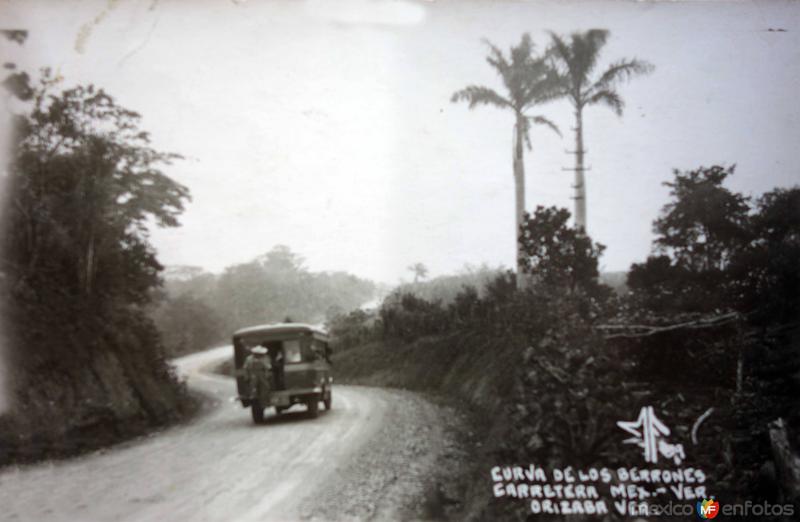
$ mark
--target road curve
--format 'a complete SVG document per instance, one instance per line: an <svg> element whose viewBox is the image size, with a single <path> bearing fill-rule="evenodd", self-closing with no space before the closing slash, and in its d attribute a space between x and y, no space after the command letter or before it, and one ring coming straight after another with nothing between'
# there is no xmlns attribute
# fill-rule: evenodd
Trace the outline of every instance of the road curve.
<svg viewBox="0 0 800 522"><path fill-rule="evenodd" d="M231 379L201 371L215 362L231 355L231 347L222 347L175 360L178 371L186 377L191 388L216 398L219 402L213 410L190 423L78 458L4 469L0 474L0 519L27 521L112 521L141 522L157 520L182 521L290 521L299 519L304 500L323 491L336 477L336 472L379 430L390 405L383 393L370 393L370 388L334 386L332 411L321 410L318 419L307 418L304 407L297 406L277 418L268 410L264 425L253 425L248 411L232 400L236 387Z"/></svg>

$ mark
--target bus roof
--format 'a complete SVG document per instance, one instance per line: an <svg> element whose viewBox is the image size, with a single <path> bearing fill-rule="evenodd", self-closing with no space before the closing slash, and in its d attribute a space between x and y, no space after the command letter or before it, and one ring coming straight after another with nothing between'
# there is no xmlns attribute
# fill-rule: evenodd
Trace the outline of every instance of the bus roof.
<svg viewBox="0 0 800 522"><path fill-rule="evenodd" d="M312 325L300 323L277 323L275 324L267 324L248 327L237 330L234 334L234 337L257 335L266 335L272 337L277 337L302 333L309 333L316 334L320 336L327 337L327 333L322 328Z"/></svg>

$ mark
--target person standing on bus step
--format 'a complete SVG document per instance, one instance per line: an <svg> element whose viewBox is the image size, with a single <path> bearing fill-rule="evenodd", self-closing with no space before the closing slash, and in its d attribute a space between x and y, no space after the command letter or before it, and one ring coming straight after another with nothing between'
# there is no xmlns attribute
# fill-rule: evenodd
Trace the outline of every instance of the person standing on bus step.
<svg viewBox="0 0 800 522"><path fill-rule="evenodd" d="M252 349L250 354L246 359L243 367L245 371L250 391L250 396L253 398L262 397L261 392L267 392L272 388L271 383L271 366L269 358L264 356L269 352L265 346L257 346Z"/></svg>
<svg viewBox="0 0 800 522"><path fill-rule="evenodd" d="M273 381L277 390L281 390L285 389L284 374L284 356L283 349L279 346L273 346L269 351L270 356Z"/></svg>

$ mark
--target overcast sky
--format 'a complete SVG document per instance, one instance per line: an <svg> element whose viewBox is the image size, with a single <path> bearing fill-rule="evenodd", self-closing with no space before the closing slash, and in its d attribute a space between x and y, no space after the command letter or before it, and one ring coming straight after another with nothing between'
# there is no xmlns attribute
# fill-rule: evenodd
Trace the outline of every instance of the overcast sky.
<svg viewBox="0 0 800 522"><path fill-rule="evenodd" d="M611 38L603 53L603 64L628 56L652 61L656 72L621 87L627 107L621 120L605 108L592 108L585 114L589 227L592 237L608 246L601 265L607 270L622 270L647 256L652 238L651 223L665 203L672 169L737 163L731 187L751 195L800 182L797 149L799 143L800 3L457 2L349 1L344 2L124 0L103 2L0 0L0 26L31 31L18 61L30 69L50 65L64 77L65 85L91 82L108 90L123 106L139 111L158 148L183 154L188 159L169 168L167 174L190 188L193 198L178 228L152 232L162 263L199 265L215 272L263 253L277 244L288 244L315 270L344 270L390 284L411 276L407 265L423 261L434 276L455 271L467 263L513 266L513 184L510 153L513 118L500 110L450 104L450 94L471 82L500 88L499 80L484 60L484 37L506 49L528 31L541 47L547 43L547 30L565 33L597 27L611 30ZM572 114L567 102L555 102L536 111L553 119L564 131L564 139L541 127L533 131L533 151L526 155L528 205L572 206L570 165Z"/></svg>

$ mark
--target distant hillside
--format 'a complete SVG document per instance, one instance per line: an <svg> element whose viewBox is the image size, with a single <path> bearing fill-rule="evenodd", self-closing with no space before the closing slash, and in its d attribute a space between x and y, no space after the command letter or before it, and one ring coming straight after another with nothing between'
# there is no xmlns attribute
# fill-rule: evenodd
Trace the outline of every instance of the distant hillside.
<svg viewBox="0 0 800 522"><path fill-rule="evenodd" d="M162 273L162 276L165 282L178 281L186 281L204 273L205 272L203 268L198 266L184 265L174 265L170 266L166 266Z"/></svg>
<svg viewBox="0 0 800 522"><path fill-rule="evenodd" d="M628 288L626 284L627 275L627 271L614 271L612 272L602 272L600 275L600 281L604 284L610 287L618 294L624 294L628 292Z"/></svg>
<svg viewBox="0 0 800 522"><path fill-rule="evenodd" d="M278 246L249 262L227 267L222 274L214 274L194 266L171 266L165 270L163 295L152 313L168 351L174 355L196 351L226 340L235 329L250 325L284 321L287 317L294 321L314 324L324 322L326 318L361 307L377 297L377 287L373 282L344 272L311 272L304 266L302 257L283 246Z"/></svg>

